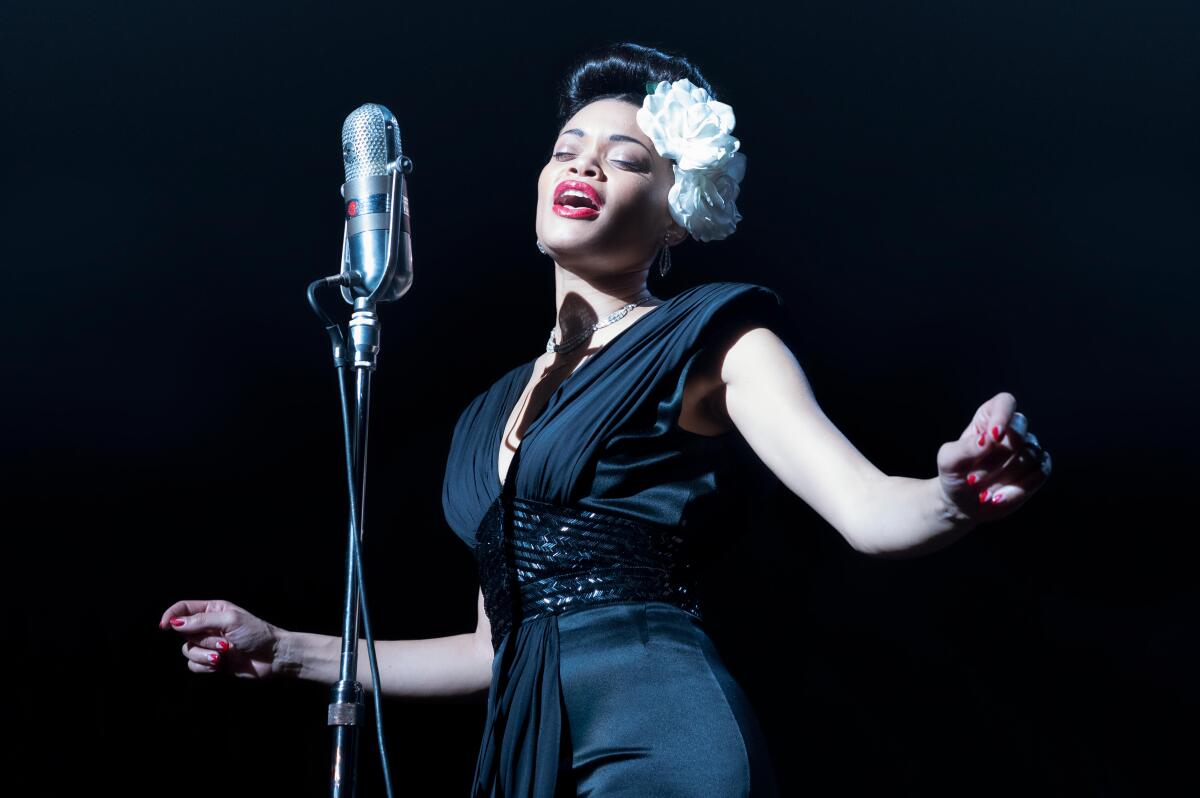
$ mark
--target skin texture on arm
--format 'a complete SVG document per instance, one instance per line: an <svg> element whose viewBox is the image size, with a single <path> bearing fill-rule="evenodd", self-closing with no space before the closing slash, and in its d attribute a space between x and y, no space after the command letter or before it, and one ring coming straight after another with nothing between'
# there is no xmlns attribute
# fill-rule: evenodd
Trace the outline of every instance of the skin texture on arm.
<svg viewBox="0 0 1200 798"><path fill-rule="evenodd" d="M886 475L861 454L820 409L806 376L787 345L766 327L753 327L739 331L723 357L720 374L724 389L725 412L766 466L795 494L811 506L857 551L879 557L901 558L925 555L953 542L975 526L976 521L946 499L939 478L921 479Z"/></svg>
<svg viewBox="0 0 1200 798"><path fill-rule="evenodd" d="M478 622L475 632L437 638L414 640L376 641L377 659L384 697L412 699L439 699L485 695L490 685L493 654L489 624L485 611L481 589L478 595ZM296 678L331 684L338 679L341 649L341 637L280 630L279 654L284 669ZM357 679L368 693L374 690L365 640L359 640Z"/></svg>
<svg viewBox="0 0 1200 798"><path fill-rule="evenodd" d="M889 478L860 453L823 412L804 373L792 353L773 331L763 327L753 327L735 333L719 367L724 388L724 411L760 459L781 482L816 511L856 550L865 550L858 534L858 508L862 507L868 492Z"/></svg>

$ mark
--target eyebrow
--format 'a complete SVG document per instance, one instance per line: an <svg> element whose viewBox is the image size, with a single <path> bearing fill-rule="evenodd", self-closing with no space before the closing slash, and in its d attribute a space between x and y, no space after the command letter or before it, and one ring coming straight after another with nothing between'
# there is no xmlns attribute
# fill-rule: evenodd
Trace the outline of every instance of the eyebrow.
<svg viewBox="0 0 1200 798"><path fill-rule="evenodd" d="M612 134L609 138L610 141L625 141L638 144L649 152L650 151L643 142L635 138L621 134ZM564 130L558 135L572 134L582 137L588 135L581 129L577 128L573 128L568 130Z"/></svg>

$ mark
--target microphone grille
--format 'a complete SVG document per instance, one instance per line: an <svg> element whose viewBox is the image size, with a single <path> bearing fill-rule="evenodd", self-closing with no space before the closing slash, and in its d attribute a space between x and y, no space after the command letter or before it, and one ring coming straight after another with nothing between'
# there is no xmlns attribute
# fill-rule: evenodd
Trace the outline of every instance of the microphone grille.
<svg viewBox="0 0 1200 798"><path fill-rule="evenodd" d="M387 175L387 164L399 157L401 151L399 128L396 118L387 108L378 104L368 103L359 107L346 118L342 131L342 149L346 182L362 177Z"/></svg>

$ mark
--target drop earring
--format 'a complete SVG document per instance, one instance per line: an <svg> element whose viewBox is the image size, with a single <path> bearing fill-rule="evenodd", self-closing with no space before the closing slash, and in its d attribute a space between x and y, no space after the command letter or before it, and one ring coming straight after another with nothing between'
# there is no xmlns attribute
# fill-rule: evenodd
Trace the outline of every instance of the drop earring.
<svg viewBox="0 0 1200 798"><path fill-rule="evenodd" d="M664 236L664 244L660 256L659 272L660 276L665 276L669 271L671 267L671 259L669 241L669 236Z"/></svg>
<svg viewBox="0 0 1200 798"><path fill-rule="evenodd" d="M541 240L537 240L536 244L538 251L544 255L546 254L546 251L540 241Z"/></svg>

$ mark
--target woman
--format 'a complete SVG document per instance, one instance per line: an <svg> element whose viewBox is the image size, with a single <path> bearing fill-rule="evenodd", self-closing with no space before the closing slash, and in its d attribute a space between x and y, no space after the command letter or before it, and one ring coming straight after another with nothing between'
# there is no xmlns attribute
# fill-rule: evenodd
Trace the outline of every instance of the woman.
<svg viewBox="0 0 1200 798"><path fill-rule="evenodd" d="M698 571L730 536L718 520L735 499L740 454L749 451L861 551L880 556L912 555L945 545L984 520L1008 515L1037 489L1049 473L1049 461L1006 392L982 405L959 439L938 451L938 477L927 480L885 476L859 453L821 411L795 358L776 333L788 322L775 291L736 281L700 285L663 301L646 288L649 269L669 269L669 249L689 235L703 242L728 236L741 218L734 204L746 162L732 131L734 114L687 59L624 43L582 61L568 76L561 101L559 134L538 181L537 248L553 261L558 313L544 354L509 371L468 405L455 424L442 499L447 522L477 554L481 582L477 630L440 639L378 642L382 690L392 696L447 696L488 691L488 714L475 775L475 796L623 795L776 795L774 774L754 712L706 634ZM213 672L224 667L246 677L288 675L330 683L336 680L339 638L282 630L225 601L180 601L162 617L188 638L183 650L193 672ZM373 690L363 642L359 680Z"/></svg>

